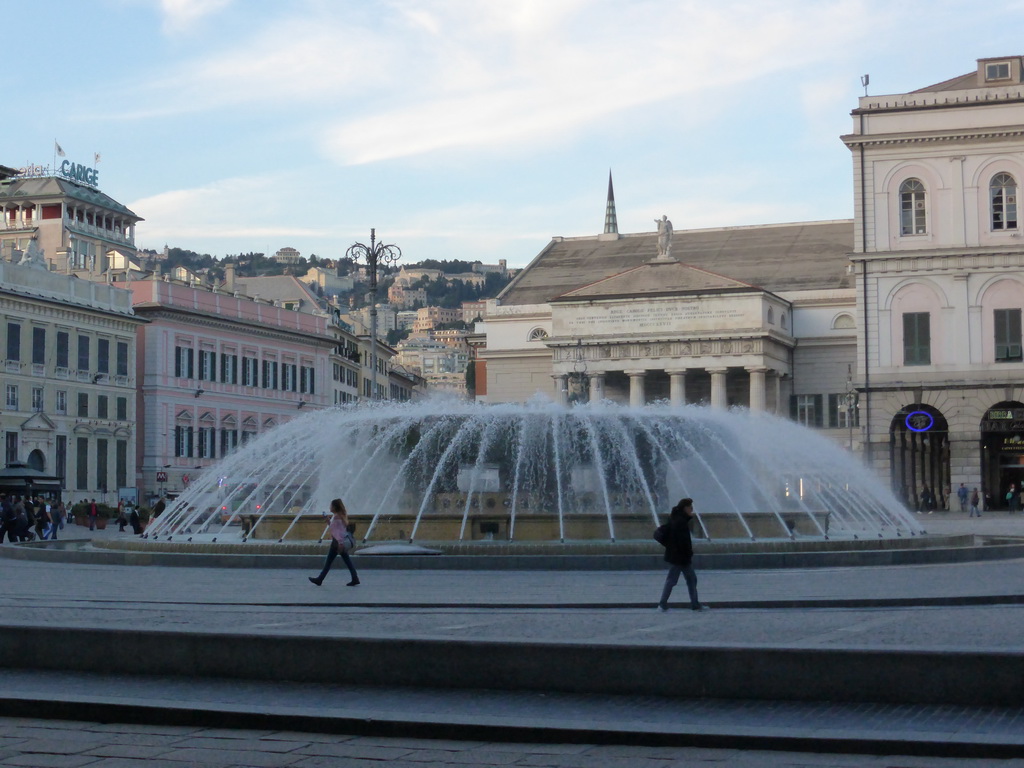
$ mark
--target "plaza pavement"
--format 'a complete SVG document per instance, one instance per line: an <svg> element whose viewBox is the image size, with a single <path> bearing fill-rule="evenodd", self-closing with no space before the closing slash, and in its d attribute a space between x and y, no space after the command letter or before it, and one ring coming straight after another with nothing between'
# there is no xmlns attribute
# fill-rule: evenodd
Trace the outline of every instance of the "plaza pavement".
<svg viewBox="0 0 1024 768"><path fill-rule="evenodd" d="M341 733L365 739L443 737L465 743L618 744L585 760L570 749L577 762L539 763L536 751L495 750L524 764L615 765L614 749L634 749L629 765L691 765L722 758L723 749L781 749L838 753L820 765L876 765L841 760L849 753L958 756L973 760L1024 755L1024 559L913 566L700 572L701 597L713 610L654 612L662 575L656 571L443 571L363 570L358 588L346 588L343 566L318 589L306 581L312 570L133 567L0 559L2 583L22 585L0 597L0 714L176 726L183 740L204 739L203 727L257 728L262 735L282 730ZM1024 537L1024 517L995 514L972 520L954 512L925 518L930 532ZM691 662L733 670L732 684L752 695L721 698L690 690L693 677L721 691L723 671L706 678ZM294 762L236 763L318 765L297 747ZM470 762L460 747L436 762ZM928 693L936 678L948 674L947 687ZM424 764L414 747L400 761ZM11 727L59 730L33 721ZM380 651L387 668L366 663ZM9 747L0 721L0 755ZM858 679L878 680L857 694ZM122 534L110 529L93 535L112 539ZM71 527L66 534L83 537L89 532ZM874 701L866 694L882 691L886 700Z"/></svg>

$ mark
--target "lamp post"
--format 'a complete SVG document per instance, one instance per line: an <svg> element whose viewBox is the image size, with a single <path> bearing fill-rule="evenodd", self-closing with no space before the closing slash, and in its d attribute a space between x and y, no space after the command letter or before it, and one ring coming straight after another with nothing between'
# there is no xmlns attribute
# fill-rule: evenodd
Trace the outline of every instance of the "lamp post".
<svg viewBox="0 0 1024 768"><path fill-rule="evenodd" d="M368 268L370 284L371 306L370 316L371 323L371 399L377 399L377 271L378 265L389 266L397 262L401 255L401 251L396 245L377 243L375 237L375 229L371 228L370 246L358 242L349 247L346 252L346 256L356 262L364 261Z"/></svg>
<svg viewBox="0 0 1024 768"><path fill-rule="evenodd" d="M853 384L852 373L848 365L847 391L844 397L845 405L847 413L847 419L849 434L849 450L853 453L854 439L854 428L855 416L858 399L858 394Z"/></svg>

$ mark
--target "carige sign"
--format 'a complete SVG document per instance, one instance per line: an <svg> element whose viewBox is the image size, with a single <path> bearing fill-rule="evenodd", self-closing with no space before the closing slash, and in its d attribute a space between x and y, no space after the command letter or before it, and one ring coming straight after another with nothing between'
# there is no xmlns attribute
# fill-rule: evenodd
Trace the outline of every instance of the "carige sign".
<svg viewBox="0 0 1024 768"><path fill-rule="evenodd" d="M59 174L65 178L92 186L98 186L98 171L93 168L89 168L79 164L64 160L59 167Z"/></svg>

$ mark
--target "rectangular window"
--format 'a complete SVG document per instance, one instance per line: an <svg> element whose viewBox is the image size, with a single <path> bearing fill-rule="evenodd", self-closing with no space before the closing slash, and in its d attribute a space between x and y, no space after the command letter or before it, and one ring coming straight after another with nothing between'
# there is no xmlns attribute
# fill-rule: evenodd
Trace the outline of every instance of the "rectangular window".
<svg viewBox="0 0 1024 768"><path fill-rule="evenodd" d="M116 348L116 375L121 376L128 376L129 354L129 345L125 342L118 342Z"/></svg>
<svg viewBox="0 0 1024 768"><path fill-rule="evenodd" d="M106 493L108 489L108 480L107 476L108 466L108 440L104 439L97 439L96 444L96 488L101 492Z"/></svg>
<svg viewBox="0 0 1024 768"><path fill-rule="evenodd" d="M1022 309L995 309L994 313L995 357L996 362L1011 362L1024 360L1022 353Z"/></svg>
<svg viewBox="0 0 1024 768"><path fill-rule="evenodd" d="M124 397L118 397L116 400L116 419L120 421L126 421L128 418L127 414L128 410L127 406L129 401Z"/></svg>
<svg viewBox="0 0 1024 768"><path fill-rule="evenodd" d="M109 418L109 397L105 395L99 395L97 398L97 418L101 419L105 419Z"/></svg>
<svg viewBox="0 0 1024 768"><path fill-rule="evenodd" d="M264 359L262 366L262 377L261 384L262 388L266 389L270 387L270 361Z"/></svg>
<svg viewBox="0 0 1024 768"><path fill-rule="evenodd" d="M88 418L88 393L78 393L78 401L77 416L83 418Z"/></svg>
<svg viewBox="0 0 1024 768"><path fill-rule="evenodd" d="M220 359L220 379L222 383L231 384L238 384L238 356L236 355L222 352Z"/></svg>
<svg viewBox="0 0 1024 768"><path fill-rule="evenodd" d="M21 324L9 322L7 325L7 336L6 359L10 361L20 361Z"/></svg>
<svg viewBox="0 0 1024 768"><path fill-rule="evenodd" d="M88 371L90 367L90 341L89 337L82 335L78 335L78 345L77 368L80 371Z"/></svg>
<svg viewBox="0 0 1024 768"><path fill-rule="evenodd" d="M216 381L216 354L214 351L200 350L200 380L207 381Z"/></svg>
<svg viewBox="0 0 1024 768"><path fill-rule="evenodd" d="M183 457L192 458L194 445L193 428L189 426L175 426L175 457Z"/></svg>
<svg viewBox="0 0 1024 768"><path fill-rule="evenodd" d="M175 349L175 376L178 378L185 378L190 379L194 378L194 350L190 347L177 346Z"/></svg>
<svg viewBox="0 0 1024 768"><path fill-rule="evenodd" d="M5 435L5 463L8 465L18 462L18 444L19 432L9 431Z"/></svg>
<svg viewBox="0 0 1024 768"><path fill-rule="evenodd" d="M56 413L61 414L67 414L67 391L63 390L59 390L56 392L55 409Z"/></svg>
<svg viewBox="0 0 1024 768"><path fill-rule="evenodd" d="M279 363L274 360L271 364L271 388L275 390L279 388Z"/></svg>
<svg viewBox="0 0 1024 768"><path fill-rule="evenodd" d="M46 328L36 327L33 330L32 363L35 365L45 365L46 341Z"/></svg>
<svg viewBox="0 0 1024 768"><path fill-rule="evenodd" d="M845 393L841 394L828 394L828 405L829 413L828 424L830 428L847 428L859 426L859 418L858 397L856 393L851 395Z"/></svg>
<svg viewBox="0 0 1024 768"><path fill-rule="evenodd" d="M242 362L243 366L242 371L242 382L243 386L253 387L257 386L257 378L258 362L255 358L249 357L243 357Z"/></svg>
<svg viewBox="0 0 1024 768"><path fill-rule="evenodd" d="M199 458L215 458L215 444L216 440L214 427L201 427L199 430Z"/></svg>
<svg viewBox="0 0 1024 768"><path fill-rule="evenodd" d="M110 368L110 341L107 339L99 339L97 343L97 373L109 374Z"/></svg>
<svg viewBox="0 0 1024 768"><path fill-rule="evenodd" d="M989 63L985 65L985 77L986 81L991 81L1006 80L1010 78L1010 66L1009 62L1000 62L996 63Z"/></svg>
<svg viewBox="0 0 1024 768"><path fill-rule="evenodd" d="M221 429L220 454L222 457L227 455L237 447L238 441L238 431L229 429Z"/></svg>
<svg viewBox="0 0 1024 768"><path fill-rule="evenodd" d="M6 387L6 406L8 410L18 411L18 386L13 384L8 384Z"/></svg>
<svg viewBox="0 0 1024 768"><path fill-rule="evenodd" d="M76 489L81 491L88 490L88 438L81 438L77 438L76 453Z"/></svg>
<svg viewBox="0 0 1024 768"><path fill-rule="evenodd" d="M115 482L117 488L127 487L127 465L128 445L127 441L121 440L117 440L115 446L116 451L115 460Z"/></svg>
<svg viewBox="0 0 1024 768"><path fill-rule="evenodd" d="M66 485L67 442L67 436L63 435L56 436L55 453L55 476L61 479L62 485Z"/></svg>
<svg viewBox="0 0 1024 768"><path fill-rule="evenodd" d="M32 410L35 412L42 412L44 409L44 391L42 387L32 387Z"/></svg>
<svg viewBox="0 0 1024 768"><path fill-rule="evenodd" d="M791 395L790 402L791 419L809 427L822 427L824 423L823 402L823 395Z"/></svg>
<svg viewBox="0 0 1024 768"><path fill-rule="evenodd" d="M903 323L904 365L930 365L930 316L928 312L903 313Z"/></svg>
<svg viewBox="0 0 1024 768"><path fill-rule="evenodd" d="M57 334L56 367L65 369L69 367L69 333L58 330Z"/></svg>

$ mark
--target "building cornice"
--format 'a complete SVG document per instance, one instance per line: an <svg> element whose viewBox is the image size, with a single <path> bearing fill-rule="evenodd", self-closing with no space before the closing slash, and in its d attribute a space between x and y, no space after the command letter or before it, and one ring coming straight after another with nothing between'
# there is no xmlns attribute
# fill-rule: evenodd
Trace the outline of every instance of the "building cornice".
<svg viewBox="0 0 1024 768"><path fill-rule="evenodd" d="M249 322L219 315L214 315L191 309L180 309L169 306L159 306L135 305L136 312L151 321L158 319L179 322L195 326L230 331L236 331L241 328L249 335L278 340L291 341L300 338L326 349L332 349L337 345L338 339L332 336L315 334L296 329L278 328L255 322Z"/></svg>
<svg viewBox="0 0 1024 768"><path fill-rule="evenodd" d="M967 141L976 142L1019 138L1024 137L1024 125L980 129L892 133L880 134L849 134L839 137L849 148L878 146L935 143L963 142Z"/></svg>

